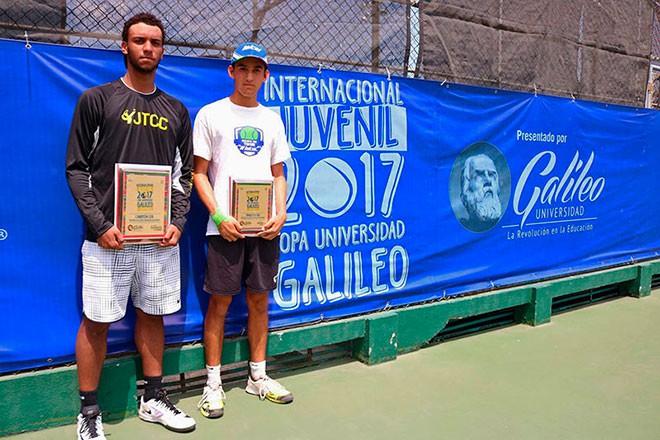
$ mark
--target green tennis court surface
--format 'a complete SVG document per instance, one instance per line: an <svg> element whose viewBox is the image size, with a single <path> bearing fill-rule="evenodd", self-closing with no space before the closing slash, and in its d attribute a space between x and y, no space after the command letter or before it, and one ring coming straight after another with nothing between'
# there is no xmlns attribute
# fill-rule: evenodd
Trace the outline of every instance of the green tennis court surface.
<svg viewBox="0 0 660 440"><path fill-rule="evenodd" d="M172 395L172 400L197 420L197 430L188 434L171 433L160 426L146 423L135 417L104 425L109 440L136 439L270 439L407 439L660 439L660 290L649 297L638 299L627 297L554 316L550 324L538 327L516 325L427 347L416 352L399 356L395 361L369 367L348 358L273 376L296 394L292 405L279 406L244 393L242 381L226 387L228 399L224 418L205 420L196 409L201 390ZM75 429L73 425L7 437L16 440L75 439ZM39 406L48 405L48 395L45 389L43 400L33 403Z"/></svg>

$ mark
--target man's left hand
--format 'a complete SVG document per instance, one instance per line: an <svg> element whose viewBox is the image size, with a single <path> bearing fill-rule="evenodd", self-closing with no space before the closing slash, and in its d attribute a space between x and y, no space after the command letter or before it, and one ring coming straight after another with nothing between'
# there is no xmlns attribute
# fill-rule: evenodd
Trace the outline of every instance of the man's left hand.
<svg viewBox="0 0 660 440"><path fill-rule="evenodd" d="M286 221L286 213L282 213L270 219L264 226L261 231L257 233L257 236L269 240L271 240L277 236L280 232L283 226Z"/></svg>
<svg viewBox="0 0 660 440"><path fill-rule="evenodd" d="M177 227L172 224L169 224L165 235L158 244L160 247L164 247L173 246L177 245L181 236L181 231Z"/></svg>

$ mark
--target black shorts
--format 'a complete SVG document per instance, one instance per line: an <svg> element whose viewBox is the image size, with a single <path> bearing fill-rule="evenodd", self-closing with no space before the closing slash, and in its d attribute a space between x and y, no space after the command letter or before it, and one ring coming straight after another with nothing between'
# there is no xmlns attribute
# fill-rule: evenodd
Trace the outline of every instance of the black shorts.
<svg viewBox="0 0 660 440"><path fill-rule="evenodd" d="M249 290L256 292L268 292L275 289L279 262L279 235L272 240L255 237L248 237L230 242L218 235L209 235L208 240L208 250L204 290L212 294L227 295L234 295L240 293L243 285Z"/></svg>

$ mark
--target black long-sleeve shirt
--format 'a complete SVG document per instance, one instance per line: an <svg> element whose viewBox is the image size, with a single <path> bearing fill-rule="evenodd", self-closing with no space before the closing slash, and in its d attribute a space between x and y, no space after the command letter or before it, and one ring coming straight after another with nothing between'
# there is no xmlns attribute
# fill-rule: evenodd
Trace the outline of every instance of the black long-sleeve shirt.
<svg viewBox="0 0 660 440"><path fill-rule="evenodd" d="M183 232L190 205L189 198L192 186L193 148L189 113L182 103L159 89L150 94L143 94L130 89L120 79L110 83L88 89L80 97L75 110L71 127L66 158L66 173L69 186L87 227L86 240L94 241L113 226L114 218L114 175L116 163L150 164L172 166L171 223Z"/></svg>

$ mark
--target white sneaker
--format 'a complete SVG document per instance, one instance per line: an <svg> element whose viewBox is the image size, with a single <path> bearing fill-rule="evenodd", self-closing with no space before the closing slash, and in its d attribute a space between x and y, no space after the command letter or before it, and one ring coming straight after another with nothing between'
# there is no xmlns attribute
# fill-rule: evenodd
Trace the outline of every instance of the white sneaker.
<svg viewBox="0 0 660 440"><path fill-rule="evenodd" d="M155 397L145 402L143 397L141 397L138 415L140 419L149 422L160 423L168 429L177 432L189 432L195 429L196 424L193 418L187 415L170 402L164 389L157 389Z"/></svg>
<svg viewBox="0 0 660 440"><path fill-rule="evenodd" d="M79 413L77 417L77 432L78 440L106 440L103 429L101 413L97 404L88 408L84 409L84 412Z"/></svg>
<svg viewBox="0 0 660 440"><path fill-rule="evenodd" d="M198 404L198 408L204 417L213 419L222 417L224 413L224 409L226 397L221 384L214 384L210 386L208 385L204 387L203 395Z"/></svg>
<svg viewBox="0 0 660 440"><path fill-rule="evenodd" d="M266 399L274 403L285 404L293 402L293 394L285 388L277 381L267 376L265 376L258 380L254 380L248 375L247 385L245 391L250 394L258 395L261 400Z"/></svg>

